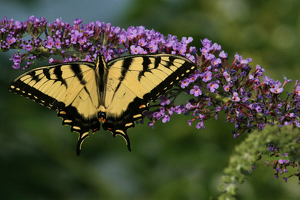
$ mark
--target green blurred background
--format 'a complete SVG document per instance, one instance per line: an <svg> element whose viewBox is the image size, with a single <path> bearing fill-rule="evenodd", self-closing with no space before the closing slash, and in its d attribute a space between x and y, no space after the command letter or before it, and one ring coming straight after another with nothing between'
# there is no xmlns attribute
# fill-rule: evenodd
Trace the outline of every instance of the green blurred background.
<svg viewBox="0 0 300 200"><path fill-rule="evenodd" d="M0 103L0 199L171 199L208 199L219 194L217 189L221 175L235 146L247 137L246 133L237 139L232 138L233 124L225 123L224 115L220 116L218 121L212 119L205 122L206 129L197 130L194 125L189 128L186 116L172 116L171 121L165 124L156 123L154 129L149 128L146 123L128 131L132 146L132 152L128 152L122 137L113 138L110 133L102 130L92 135L84 142L81 156L77 157L75 151L77 140L77 133L70 132L70 127L62 126L55 112L9 92L8 87L10 83L23 70L13 70L8 59L12 52L0 53L1 64L0 83L1 94ZM252 66L260 63L266 70L265 75L283 81L283 75L295 80L299 77L299 66L300 0L213 0L209 1L191 0L112 0L108 1L100 0L83 1L65 0L36 0L0 2L0 18L6 17L21 21L27 20L29 16L44 17L51 23L57 18L62 18L64 22L73 23L73 19L80 18L86 23L98 20L123 28L142 25L160 32L165 35L190 36L194 38L192 45L201 48L200 39L208 38L221 45L224 50L229 53L230 63L237 52L245 58L253 57ZM300 199L300 190L296 177L285 183L282 178L275 180L272 167L266 168L262 160L257 165L257 170L247 176L246 182L240 186L239 199ZM285 91L291 92L294 82L285 86ZM182 97L183 104L188 97ZM38 66L44 64L37 62Z"/></svg>

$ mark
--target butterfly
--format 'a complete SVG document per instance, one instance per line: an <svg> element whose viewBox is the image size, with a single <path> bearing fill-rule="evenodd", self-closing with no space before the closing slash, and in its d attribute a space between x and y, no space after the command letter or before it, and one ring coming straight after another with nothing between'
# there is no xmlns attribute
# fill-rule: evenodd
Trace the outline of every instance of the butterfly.
<svg viewBox="0 0 300 200"><path fill-rule="evenodd" d="M104 58L100 53L94 62L87 62L83 61L54 64L33 69L24 73L15 79L9 87L10 91L28 98L49 108L57 111L57 115L62 118L62 125L71 125L71 131L79 132L79 139L77 145L77 156L81 151L81 145L91 129L93 133L100 130L100 122L104 130L112 131L113 136L120 135L125 139L128 148L130 151L130 142L127 133L127 129L135 126L135 121L143 118L143 113L149 109L149 102L154 100L163 95L176 84L187 77L197 69L196 65L188 59L182 56L167 54L131 55L121 57L105 62Z"/></svg>

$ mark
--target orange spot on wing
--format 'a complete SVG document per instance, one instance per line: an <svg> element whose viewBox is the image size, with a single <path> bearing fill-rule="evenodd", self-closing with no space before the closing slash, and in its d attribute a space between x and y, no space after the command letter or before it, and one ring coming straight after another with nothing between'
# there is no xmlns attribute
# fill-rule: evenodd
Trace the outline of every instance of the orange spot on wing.
<svg viewBox="0 0 300 200"><path fill-rule="evenodd" d="M146 107L145 105L140 105L139 107L140 109Z"/></svg>

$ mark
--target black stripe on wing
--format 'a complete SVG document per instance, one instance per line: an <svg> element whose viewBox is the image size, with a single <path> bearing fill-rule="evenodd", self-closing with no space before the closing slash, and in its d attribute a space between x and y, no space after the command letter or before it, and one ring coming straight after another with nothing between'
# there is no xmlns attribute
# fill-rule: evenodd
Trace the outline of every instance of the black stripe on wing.
<svg viewBox="0 0 300 200"><path fill-rule="evenodd" d="M139 73L138 78L139 82L140 81L142 76L144 76L145 73L149 71L149 66L151 63L150 59L148 58L150 57L144 57L142 65L143 65L143 70Z"/></svg>
<svg viewBox="0 0 300 200"><path fill-rule="evenodd" d="M168 69L176 63L179 62L183 62L180 67L177 68L173 73L169 74L167 78L154 88L148 93L143 96L144 101L153 101L157 99L159 97L163 95L170 89L176 85L178 83L189 76L191 74L197 69L196 65L185 57L172 55L170 56L163 54L160 56L155 56L155 69L157 69L159 65L162 65ZM161 64L166 62L166 65Z"/></svg>

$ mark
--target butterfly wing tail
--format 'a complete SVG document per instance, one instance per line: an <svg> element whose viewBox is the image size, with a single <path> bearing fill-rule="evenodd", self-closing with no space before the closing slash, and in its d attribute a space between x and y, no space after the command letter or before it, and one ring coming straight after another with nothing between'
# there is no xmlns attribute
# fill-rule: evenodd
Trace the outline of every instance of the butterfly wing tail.
<svg viewBox="0 0 300 200"><path fill-rule="evenodd" d="M122 129L124 130L116 128L117 126L116 127L116 122L112 121L111 122L108 118L104 124L103 122L103 126L102 124L104 130L107 130L111 132L114 138L115 137L118 135L122 136L126 143L128 150L131 151L130 140L127 133L127 129ZM133 126L131 127L134 127L134 123Z"/></svg>
<svg viewBox="0 0 300 200"><path fill-rule="evenodd" d="M127 136L127 131L119 130L115 130L117 131L113 132L113 137L115 137L117 135L121 135L124 139L126 143L128 150L131 151L130 141L128 135Z"/></svg>
<svg viewBox="0 0 300 200"><path fill-rule="evenodd" d="M89 136L88 135L89 131L83 133L79 133L79 137L77 145L77 155L78 157L81 153L81 147L84 140L85 139Z"/></svg>

